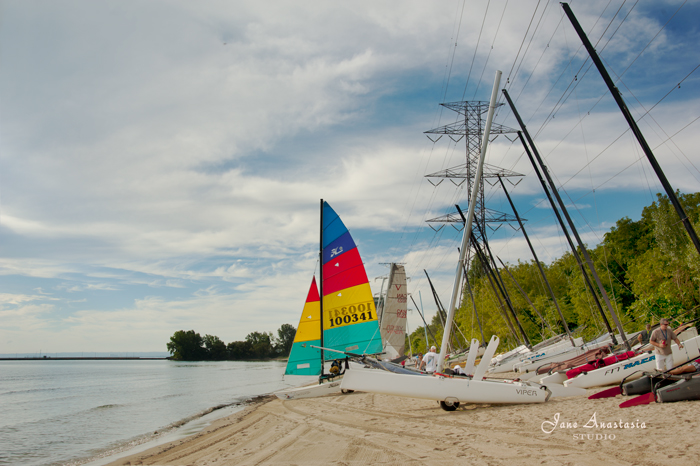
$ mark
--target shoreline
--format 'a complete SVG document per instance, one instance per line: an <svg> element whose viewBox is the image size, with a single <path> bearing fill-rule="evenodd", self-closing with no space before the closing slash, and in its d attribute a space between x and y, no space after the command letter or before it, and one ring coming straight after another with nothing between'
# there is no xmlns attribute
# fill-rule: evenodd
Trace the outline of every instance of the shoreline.
<svg viewBox="0 0 700 466"><path fill-rule="evenodd" d="M265 402L265 399L275 396L267 394L263 395L257 395L247 400L228 404L215 406L196 414L172 423L152 433L145 434L128 440L121 444L90 458L77 459L65 464L69 465L94 466L102 466L116 462L124 458L133 456L199 435L220 420L230 418L248 409L252 409L259 403Z"/></svg>
<svg viewBox="0 0 700 466"><path fill-rule="evenodd" d="M621 397L589 401L585 396L552 399L548 403L512 405L469 404L460 406L456 412L445 412L433 401L356 392L309 399L279 400L272 394L234 414L217 420L197 434L105 463L109 466L142 465L221 465L228 464L283 465L361 465L379 463L401 465L442 465L484 463L494 465L530 464L611 465L629 466L637 464L696 464L700 449L695 437L700 427L700 404L695 402L656 404L620 409ZM601 391L604 387L588 390L588 395Z"/></svg>

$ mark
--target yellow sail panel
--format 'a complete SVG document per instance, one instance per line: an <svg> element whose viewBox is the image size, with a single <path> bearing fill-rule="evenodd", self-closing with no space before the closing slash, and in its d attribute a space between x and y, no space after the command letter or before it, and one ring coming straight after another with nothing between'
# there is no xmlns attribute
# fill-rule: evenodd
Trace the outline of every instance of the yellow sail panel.
<svg viewBox="0 0 700 466"><path fill-rule="evenodd" d="M369 283L366 283L352 287L347 288L337 292L324 296L324 330L350 325L369 322L377 320L377 315Z"/></svg>
<svg viewBox="0 0 700 466"><path fill-rule="evenodd" d="M320 323L320 301L314 302L307 302L304 306L297 331L293 342L302 342L314 340L320 340L321 336Z"/></svg>

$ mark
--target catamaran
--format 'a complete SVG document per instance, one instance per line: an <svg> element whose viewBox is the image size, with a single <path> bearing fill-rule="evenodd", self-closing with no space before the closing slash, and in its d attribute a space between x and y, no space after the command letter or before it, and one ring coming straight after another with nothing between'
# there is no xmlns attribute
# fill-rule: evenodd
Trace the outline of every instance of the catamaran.
<svg viewBox="0 0 700 466"><path fill-rule="evenodd" d="M383 348L375 305L366 272L354 240L340 218L327 202L321 200L320 265L320 293L314 276L305 302L284 375L319 376L318 384L280 391L275 393L280 399L308 398L341 392L340 380L344 369L336 366L327 371L326 366L343 352L357 355L381 353Z"/></svg>

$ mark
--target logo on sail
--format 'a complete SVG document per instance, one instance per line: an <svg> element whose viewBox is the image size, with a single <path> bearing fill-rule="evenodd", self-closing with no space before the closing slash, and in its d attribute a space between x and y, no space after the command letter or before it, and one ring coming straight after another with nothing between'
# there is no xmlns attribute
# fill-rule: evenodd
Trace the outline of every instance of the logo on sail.
<svg viewBox="0 0 700 466"><path fill-rule="evenodd" d="M337 248L333 248L331 251L331 258L335 257L335 256L340 254L343 253L344 250L342 246L338 246Z"/></svg>

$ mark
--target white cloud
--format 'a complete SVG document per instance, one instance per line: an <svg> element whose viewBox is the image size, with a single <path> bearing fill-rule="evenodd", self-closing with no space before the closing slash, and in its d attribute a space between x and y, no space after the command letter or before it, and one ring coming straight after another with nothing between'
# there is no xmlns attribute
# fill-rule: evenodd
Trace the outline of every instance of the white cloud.
<svg viewBox="0 0 700 466"><path fill-rule="evenodd" d="M461 19L461 1L440 6L425 2L354 2L350 4L307 2L129 2L87 3L62 0L50 3L4 2L1 8L0 50L4 65L0 70L2 201L0 207L1 275L12 280L6 291L13 296L34 296L25 290L51 290L51 307L37 298L12 305L35 317L17 325L11 341L27 341L29 351L42 341L74 344L76 352L100 341L114 344L113 350L162 349L163 341L181 325L232 340L277 321L295 324L316 262L318 199L325 198L337 210L361 247L371 279L383 272L378 262L404 261L417 289L428 291L422 270L431 272L444 302L451 291L459 233L447 230L432 235L423 222L452 210L455 203L465 204L466 192L446 182L435 189L422 176L461 163L465 147L442 140L433 146L421 132L454 121L454 114L437 106L441 100L486 99L494 69L500 69L553 175L580 210L593 205L585 193L595 188L599 203L618 190L658 191L658 185L629 133L622 117L607 96L599 77L591 70L549 121L547 117L583 60L581 51L566 68L578 44L555 3L549 5L533 38L525 30L539 2L492 2L479 39L486 4L468 1ZM696 124L679 131L696 117L698 94L691 79L640 122L673 186L688 192L697 190ZM694 31L665 29L624 76L620 88L635 116L644 112L626 86L649 108L686 74L688 43L694 44ZM666 20L638 5L602 53L614 72L622 73ZM528 175L511 193L517 201L543 195L520 145L500 137L490 144L489 162ZM580 20L596 39L613 13L611 8L597 21L608 2L597 1L573 6ZM532 234L551 259L564 250L561 239L538 223ZM521 240L498 239L492 244L509 260L529 256ZM493 207L510 213L510 208L487 187ZM497 122L515 126L508 109L501 108ZM603 223L595 222L590 245L599 239ZM479 45L465 94L465 85L477 41ZM30 335L26 329L44 329Z"/></svg>

